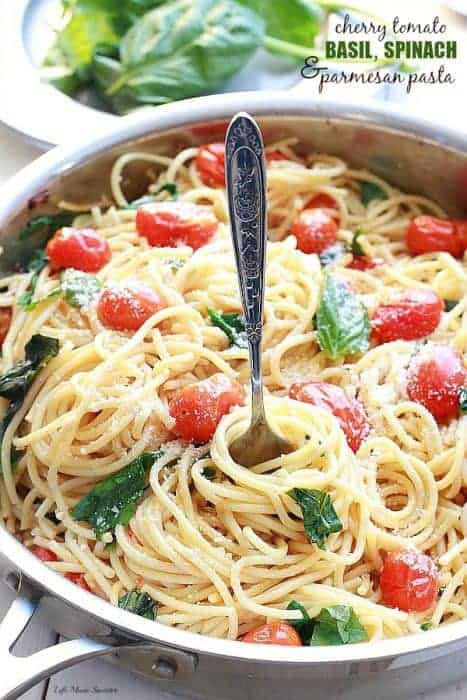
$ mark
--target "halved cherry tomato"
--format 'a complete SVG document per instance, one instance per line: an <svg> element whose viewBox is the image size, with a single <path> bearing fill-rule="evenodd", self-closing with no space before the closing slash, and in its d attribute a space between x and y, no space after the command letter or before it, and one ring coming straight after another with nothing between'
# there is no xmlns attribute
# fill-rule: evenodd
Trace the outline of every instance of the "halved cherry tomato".
<svg viewBox="0 0 467 700"><path fill-rule="evenodd" d="M11 307L2 307L0 310L0 345L2 345L8 333L11 321L12 315L12 311Z"/></svg>
<svg viewBox="0 0 467 700"><path fill-rule="evenodd" d="M457 220L453 220L461 247L463 254L467 248L467 220L459 220L455 219Z"/></svg>
<svg viewBox="0 0 467 700"><path fill-rule="evenodd" d="M152 247L175 247L179 245L187 245L196 250L207 243L217 231L218 221L208 207L186 202L163 202L152 205L150 210L142 208L138 209L136 217L136 226L138 234L145 237Z"/></svg>
<svg viewBox="0 0 467 700"><path fill-rule="evenodd" d="M295 237L297 241L297 248L305 253L321 253L327 248L335 244L337 240L338 225L333 217L328 214L324 209L318 208L314 209L306 209L302 211L297 219L292 223L291 232Z"/></svg>
<svg viewBox="0 0 467 700"><path fill-rule="evenodd" d="M352 260L346 265L347 268L362 271L366 271L374 268L383 264L384 264L384 260L381 258L371 258L367 256L354 256Z"/></svg>
<svg viewBox="0 0 467 700"><path fill-rule="evenodd" d="M250 631L243 637L243 641L249 643L288 646L302 646L301 640L297 632L293 626L284 622L275 622L262 625L255 629Z"/></svg>
<svg viewBox="0 0 467 700"><path fill-rule="evenodd" d="M282 161L286 161L290 160L286 155L279 151L275 150L274 151L270 151L265 154L266 159L267 163Z"/></svg>
<svg viewBox="0 0 467 700"><path fill-rule="evenodd" d="M423 612L430 608L437 598L438 586L438 577L436 568L430 557L413 548L406 548L398 551L389 553L386 558L380 573L380 584L384 604L408 612Z"/></svg>
<svg viewBox="0 0 467 700"><path fill-rule="evenodd" d="M413 219L410 223L407 230L406 239L407 246L410 252L415 255L433 252L442 251L448 252L455 257L461 257L466 249L467 240L464 234L467 222L442 219L425 215L421 215Z"/></svg>
<svg viewBox="0 0 467 700"><path fill-rule="evenodd" d="M72 268L86 272L97 272L108 263L111 257L111 250L109 244L103 236L93 229L75 229L68 226L57 231L47 245L46 252L50 260L51 269L56 270L64 268Z"/></svg>
<svg viewBox="0 0 467 700"><path fill-rule="evenodd" d="M357 452L361 444L370 432L370 426L364 409L361 403L356 399L349 398L341 387L328 383L317 381L308 381L294 384L289 388L289 397L296 400L311 404L329 411L336 417L346 437L348 444L353 451Z"/></svg>
<svg viewBox="0 0 467 700"><path fill-rule="evenodd" d="M48 549L39 546L35 546L32 551L34 555L44 562L55 562L59 560L55 553Z"/></svg>
<svg viewBox="0 0 467 700"><path fill-rule="evenodd" d="M313 209L317 208L332 209L338 211L339 209L336 201L333 197L326 193L319 193L313 196L305 205L304 209Z"/></svg>
<svg viewBox="0 0 467 700"><path fill-rule="evenodd" d="M87 583L83 574L81 573L74 573L70 572L65 575L66 578L76 585L80 586L84 590L89 591L87 592L92 592L92 590Z"/></svg>
<svg viewBox="0 0 467 700"><path fill-rule="evenodd" d="M100 320L104 325L112 329L122 331L137 331L145 321L166 306L165 302L157 292L142 284L134 282L127 287L114 287L105 289L100 296L97 307L97 313Z"/></svg>
<svg viewBox="0 0 467 700"><path fill-rule="evenodd" d="M399 340L413 340L425 337L431 334L439 324L444 307L442 300L432 290L418 289L413 289L376 308L372 316L373 335L379 344Z"/></svg>
<svg viewBox="0 0 467 700"><path fill-rule="evenodd" d="M216 142L201 146L196 157L196 166L199 173L200 177L204 184L210 187L225 187L225 145L221 142Z"/></svg>
<svg viewBox="0 0 467 700"><path fill-rule="evenodd" d="M175 420L174 433L181 439L198 444L204 444L211 439L223 415L229 412L233 406L242 404L244 399L244 392L242 387L239 383L223 374L219 373L209 378L192 385L187 386L175 392L169 403L169 413Z"/></svg>
<svg viewBox="0 0 467 700"><path fill-rule="evenodd" d="M413 367L409 372L409 376L407 384L407 395L411 400L421 404L438 420L447 420L459 416L459 392L467 380L467 373L460 353L445 345L434 344L421 351L420 357L416 359Z"/></svg>

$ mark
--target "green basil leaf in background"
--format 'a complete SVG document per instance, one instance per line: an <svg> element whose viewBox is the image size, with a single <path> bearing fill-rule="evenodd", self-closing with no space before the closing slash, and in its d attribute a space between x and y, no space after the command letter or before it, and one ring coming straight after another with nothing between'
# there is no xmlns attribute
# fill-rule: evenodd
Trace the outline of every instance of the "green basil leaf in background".
<svg viewBox="0 0 467 700"><path fill-rule="evenodd" d="M344 605L337 605L321 609L319 616L314 619L315 623L311 643L312 646L316 646L343 645L367 641L368 637L366 631L352 608Z"/></svg>
<svg viewBox="0 0 467 700"><path fill-rule="evenodd" d="M314 622L310 617L307 611L302 604L294 600L293 600L287 605L287 610L299 610L302 615L302 620L288 620L288 623L294 627L298 633L304 646L310 645L313 633L314 626Z"/></svg>
<svg viewBox="0 0 467 700"><path fill-rule="evenodd" d="M178 199L179 193L179 185L175 182L167 182L162 185L153 193L146 195L131 202L124 208L132 210L136 209L147 204L153 203L157 201L157 196L163 192L167 192L171 196L172 200Z"/></svg>
<svg viewBox="0 0 467 700"><path fill-rule="evenodd" d="M444 300L445 310L446 312L450 312L453 309L459 304L459 300L452 300L446 299Z"/></svg>
<svg viewBox="0 0 467 700"><path fill-rule="evenodd" d="M81 82L86 82L90 77L90 68L95 50L100 44L118 46L120 38L114 30L111 15L104 11L83 11L74 13L70 20L57 36L57 47L63 56L67 67L79 78ZM49 55L48 63L52 59Z"/></svg>
<svg viewBox="0 0 467 700"><path fill-rule="evenodd" d="M225 333L229 339L231 344L243 349L248 348L245 326L244 320L242 316L236 313L223 313L210 308L208 312L211 322Z"/></svg>
<svg viewBox="0 0 467 700"><path fill-rule="evenodd" d="M377 184L373 182L369 182L361 181L360 184L360 194L362 203L367 207L370 202L374 200L384 200L388 198L388 196L384 190Z"/></svg>
<svg viewBox="0 0 467 700"><path fill-rule="evenodd" d="M155 105L208 93L217 88L244 66L256 50L262 45L264 37L264 23L255 13L231 0L179 0L161 6L146 14L132 26L123 39L120 46L120 63L104 57L95 57L93 69L97 84L103 95L110 99L115 109L121 112L140 106L151 104ZM121 99L117 100L119 93L123 93Z"/></svg>
<svg viewBox="0 0 467 700"><path fill-rule="evenodd" d="M157 612L157 604L148 593L134 589L118 599L118 607L153 621L155 620Z"/></svg>
<svg viewBox="0 0 467 700"><path fill-rule="evenodd" d="M58 229L65 227L70 226L76 216L76 212L64 211L54 214L45 214L36 216L29 220L19 234L19 240L26 240L33 236L37 235L44 240L48 240Z"/></svg>
<svg viewBox="0 0 467 700"><path fill-rule="evenodd" d="M88 308L95 300L99 294L102 286L98 278L91 274L70 268L65 270L61 274L61 289L68 304L77 308Z"/></svg>
<svg viewBox="0 0 467 700"><path fill-rule="evenodd" d="M344 282L331 275L326 275L321 301L316 314L317 339L321 349L333 360L344 357L349 354L362 353L368 350L371 327L367 309L350 290Z"/></svg>
<svg viewBox="0 0 467 700"><path fill-rule="evenodd" d="M335 264L345 255L346 249L344 245L340 243L337 243L327 248L321 253L319 255L320 262L323 267Z"/></svg>
<svg viewBox="0 0 467 700"><path fill-rule="evenodd" d="M461 414L463 415L467 414L467 387L462 387L459 392L459 403Z"/></svg>
<svg viewBox="0 0 467 700"><path fill-rule="evenodd" d="M335 510L330 497L326 492L314 489L293 488L288 495L294 499L300 507L303 517L305 531L311 542L317 544L321 549L325 549L325 542L327 535L341 531L343 526Z"/></svg>
<svg viewBox="0 0 467 700"><path fill-rule="evenodd" d="M360 243L359 239L364 233L362 229L358 228L354 233L352 239L351 246L351 250L352 254L356 257L365 257L365 253Z"/></svg>
<svg viewBox="0 0 467 700"><path fill-rule="evenodd" d="M76 504L70 514L75 520L88 522L93 528L97 537L101 538L103 534L113 531L118 524L127 525L135 513L137 503L143 495L147 484L147 473L154 463L163 453L160 451L143 453L126 467L98 484Z"/></svg>
<svg viewBox="0 0 467 700"><path fill-rule="evenodd" d="M262 17L265 23L267 36L310 48L314 46L316 37L321 30L322 20L322 13L320 7L310 0L270 0L237 0L243 5L248 7Z"/></svg>

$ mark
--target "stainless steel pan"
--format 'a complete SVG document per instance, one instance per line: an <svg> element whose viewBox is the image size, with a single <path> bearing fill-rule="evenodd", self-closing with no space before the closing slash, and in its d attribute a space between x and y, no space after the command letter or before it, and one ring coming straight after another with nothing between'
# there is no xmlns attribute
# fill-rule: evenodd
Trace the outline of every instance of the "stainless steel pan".
<svg viewBox="0 0 467 700"><path fill-rule="evenodd" d="M229 694L223 678L240 678L248 696L255 688L255 697L272 697L271 688L289 687L288 697L309 697L309 681L319 683L426 662L467 647L467 621L422 634L368 644L338 647L306 648L263 647L199 636L149 621L116 608L88 593L46 568L12 536L0 528L0 570L3 579L19 593L0 627L0 698L15 698L50 673L101 654L129 669L155 679L172 680L177 691L195 692L201 678L217 677L217 699ZM120 153L136 148L172 154L184 146L221 138L232 114L245 108L259 119L267 142L288 135L297 135L305 149L314 149L342 156L358 167L366 167L400 187L438 200L450 213L459 215L467 211L467 142L464 135L391 111L387 107L325 102L308 105L304 96L279 93L239 93L186 101L120 120L113 130L97 136L93 141L49 152L12 179L0 192L0 242L6 250L1 262L6 270L20 252L14 235L31 214L27 202L43 189L49 190L51 206L62 198L87 201L108 190L109 167ZM10 649L38 608L57 632L74 639L24 659L11 656ZM144 164L128 173L129 196L137 196L145 189Z"/></svg>

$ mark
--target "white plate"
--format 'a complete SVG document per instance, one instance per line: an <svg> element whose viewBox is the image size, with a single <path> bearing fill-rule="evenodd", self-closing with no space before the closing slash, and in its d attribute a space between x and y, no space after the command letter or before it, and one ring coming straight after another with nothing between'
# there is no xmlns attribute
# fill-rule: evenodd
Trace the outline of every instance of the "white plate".
<svg viewBox="0 0 467 700"><path fill-rule="evenodd" d="M39 67L53 39L60 8L60 0L0 0L0 121L36 145L44 149L63 143L82 135L83 139L99 130L107 130L121 117L99 110L92 106L93 96L87 93L78 101L67 96L40 80ZM300 67L285 60L274 58L259 50L252 60L232 79L224 87L223 91L275 89L291 87L300 80Z"/></svg>

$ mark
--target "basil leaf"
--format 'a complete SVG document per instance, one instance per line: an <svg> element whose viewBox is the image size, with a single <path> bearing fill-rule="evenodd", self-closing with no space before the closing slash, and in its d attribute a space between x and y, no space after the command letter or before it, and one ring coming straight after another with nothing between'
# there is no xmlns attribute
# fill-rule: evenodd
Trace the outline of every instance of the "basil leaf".
<svg viewBox="0 0 467 700"><path fill-rule="evenodd" d="M244 319L238 313L225 313L219 312L213 309L208 309L208 313L211 321L214 325L218 327L226 334L229 339L231 344L243 349L248 348Z"/></svg>
<svg viewBox="0 0 467 700"><path fill-rule="evenodd" d="M461 414L463 415L467 414L467 387L462 387L459 392L459 403Z"/></svg>
<svg viewBox="0 0 467 700"><path fill-rule="evenodd" d="M90 77L89 70L95 49L101 44L117 46L119 38L114 29L110 15L103 11L83 11L74 13L70 20L57 37L57 44L65 59L65 64L78 75L80 80L85 83Z"/></svg>
<svg viewBox="0 0 467 700"><path fill-rule="evenodd" d="M130 210L137 209L142 206L146 204L155 202L157 195L165 191L169 193L174 201L179 197L179 185L175 182L167 182L157 189L157 191L151 194L142 197L129 203L125 208Z"/></svg>
<svg viewBox="0 0 467 700"><path fill-rule="evenodd" d="M77 308L88 308L98 296L102 286L99 280L94 275L70 268L62 272L61 277L61 289L68 304Z"/></svg>
<svg viewBox="0 0 467 700"><path fill-rule="evenodd" d="M457 300L444 300L445 310L447 312L449 312L458 305L459 301Z"/></svg>
<svg viewBox="0 0 467 700"><path fill-rule="evenodd" d="M343 528L342 524L335 510L330 497L326 492L314 489L293 488L288 494L298 503L302 512L305 531L309 539L319 547L325 550L325 540L328 534L340 532Z"/></svg>
<svg viewBox="0 0 467 700"><path fill-rule="evenodd" d="M362 353L368 350L371 327L367 309L349 289L345 283L332 275L327 275L321 301L317 311L316 318L317 339L321 349L333 360L344 357L349 354Z"/></svg>
<svg viewBox="0 0 467 700"><path fill-rule="evenodd" d="M78 502L71 512L72 517L76 520L88 522L92 526L97 537L101 538L104 533L113 531L118 524L127 525L135 513L137 501L143 496L147 483L147 473L157 459L163 454L159 451L143 453L126 467L98 484L84 497Z"/></svg>
<svg viewBox="0 0 467 700"><path fill-rule="evenodd" d="M298 633L301 639L303 645L310 645L313 633L314 625L314 621L310 618L308 613L304 606L294 600L287 605L287 610L299 610L302 614L302 620L288 620L288 623L294 627Z"/></svg>
<svg viewBox="0 0 467 700"><path fill-rule="evenodd" d="M319 616L315 619L315 623L311 643L312 646L333 645L342 645L360 642L367 641L368 637L366 632L352 608L343 604L321 609Z"/></svg>
<svg viewBox="0 0 467 700"><path fill-rule="evenodd" d="M210 467L205 467L202 472L202 476L206 479L208 480L212 480L215 478L216 474L216 470Z"/></svg>
<svg viewBox="0 0 467 700"><path fill-rule="evenodd" d="M337 243L327 248L321 253L319 255L320 262L323 267L337 263L344 255L346 251L345 247L341 243Z"/></svg>
<svg viewBox="0 0 467 700"><path fill-rule="evenodd" d="M70 226L76 216L76 212L70 212L65 210L55 214L36 216L29 220L19 234L19 239L24 240L29 238L34 235L40 235L40 238L46 240L52 236L57 230L63 227Z"/></svg>
<svg viewBox="0 0 467 700"><path fill-rule="evenodd" d="M377 184L373 182L364 182L360 182L360 192L361 200L365 207L367 207L371 201L378 200L384 200L388 198L388 196L384 190Z"/></svg>
<svg viewBox="0 0 467 700"><path fill-rule="evenodd" d="M432 629L433 628L433 624L430 622L425 622L420 625L421 630L424 631L428 631Z"/></svg>
<svg viewBox="0 0 467 700"><path fill-rule="evenodd" d="M135 589L118 599L118 607L153 621L156 619L157 609L157 604L148 593Z"/></svg>
<svg viewBox="0 0 467 700"><path fill-rule="evenodd" d="M354 233L352 239L351 246L351 250L352 254L356 257L363 257L366 255L358 239L364 233L362 229L358 228Z"/></svg>
<svg viewBox="0 0 467 700"><path fill-rule="evenodd" d="M34 254L27 265L27 271L33 273L30 282L28 291L22 293L18 298L16 302L17 305L27 311L32 310L37 303L32 301L40 274L49 262L48 258L43 250L39 249Z"/></svg>
<svg viewBox="0 0 467 700"><path fill-rule="evenodd" d="M240 4L248 7L262 17L266 26L266 32L268 36L288 42L299 44L305 47L312 48L321 29L322 14L320 8L310 0L275 0L272 4L270 0L239 0Z"/></svg>

